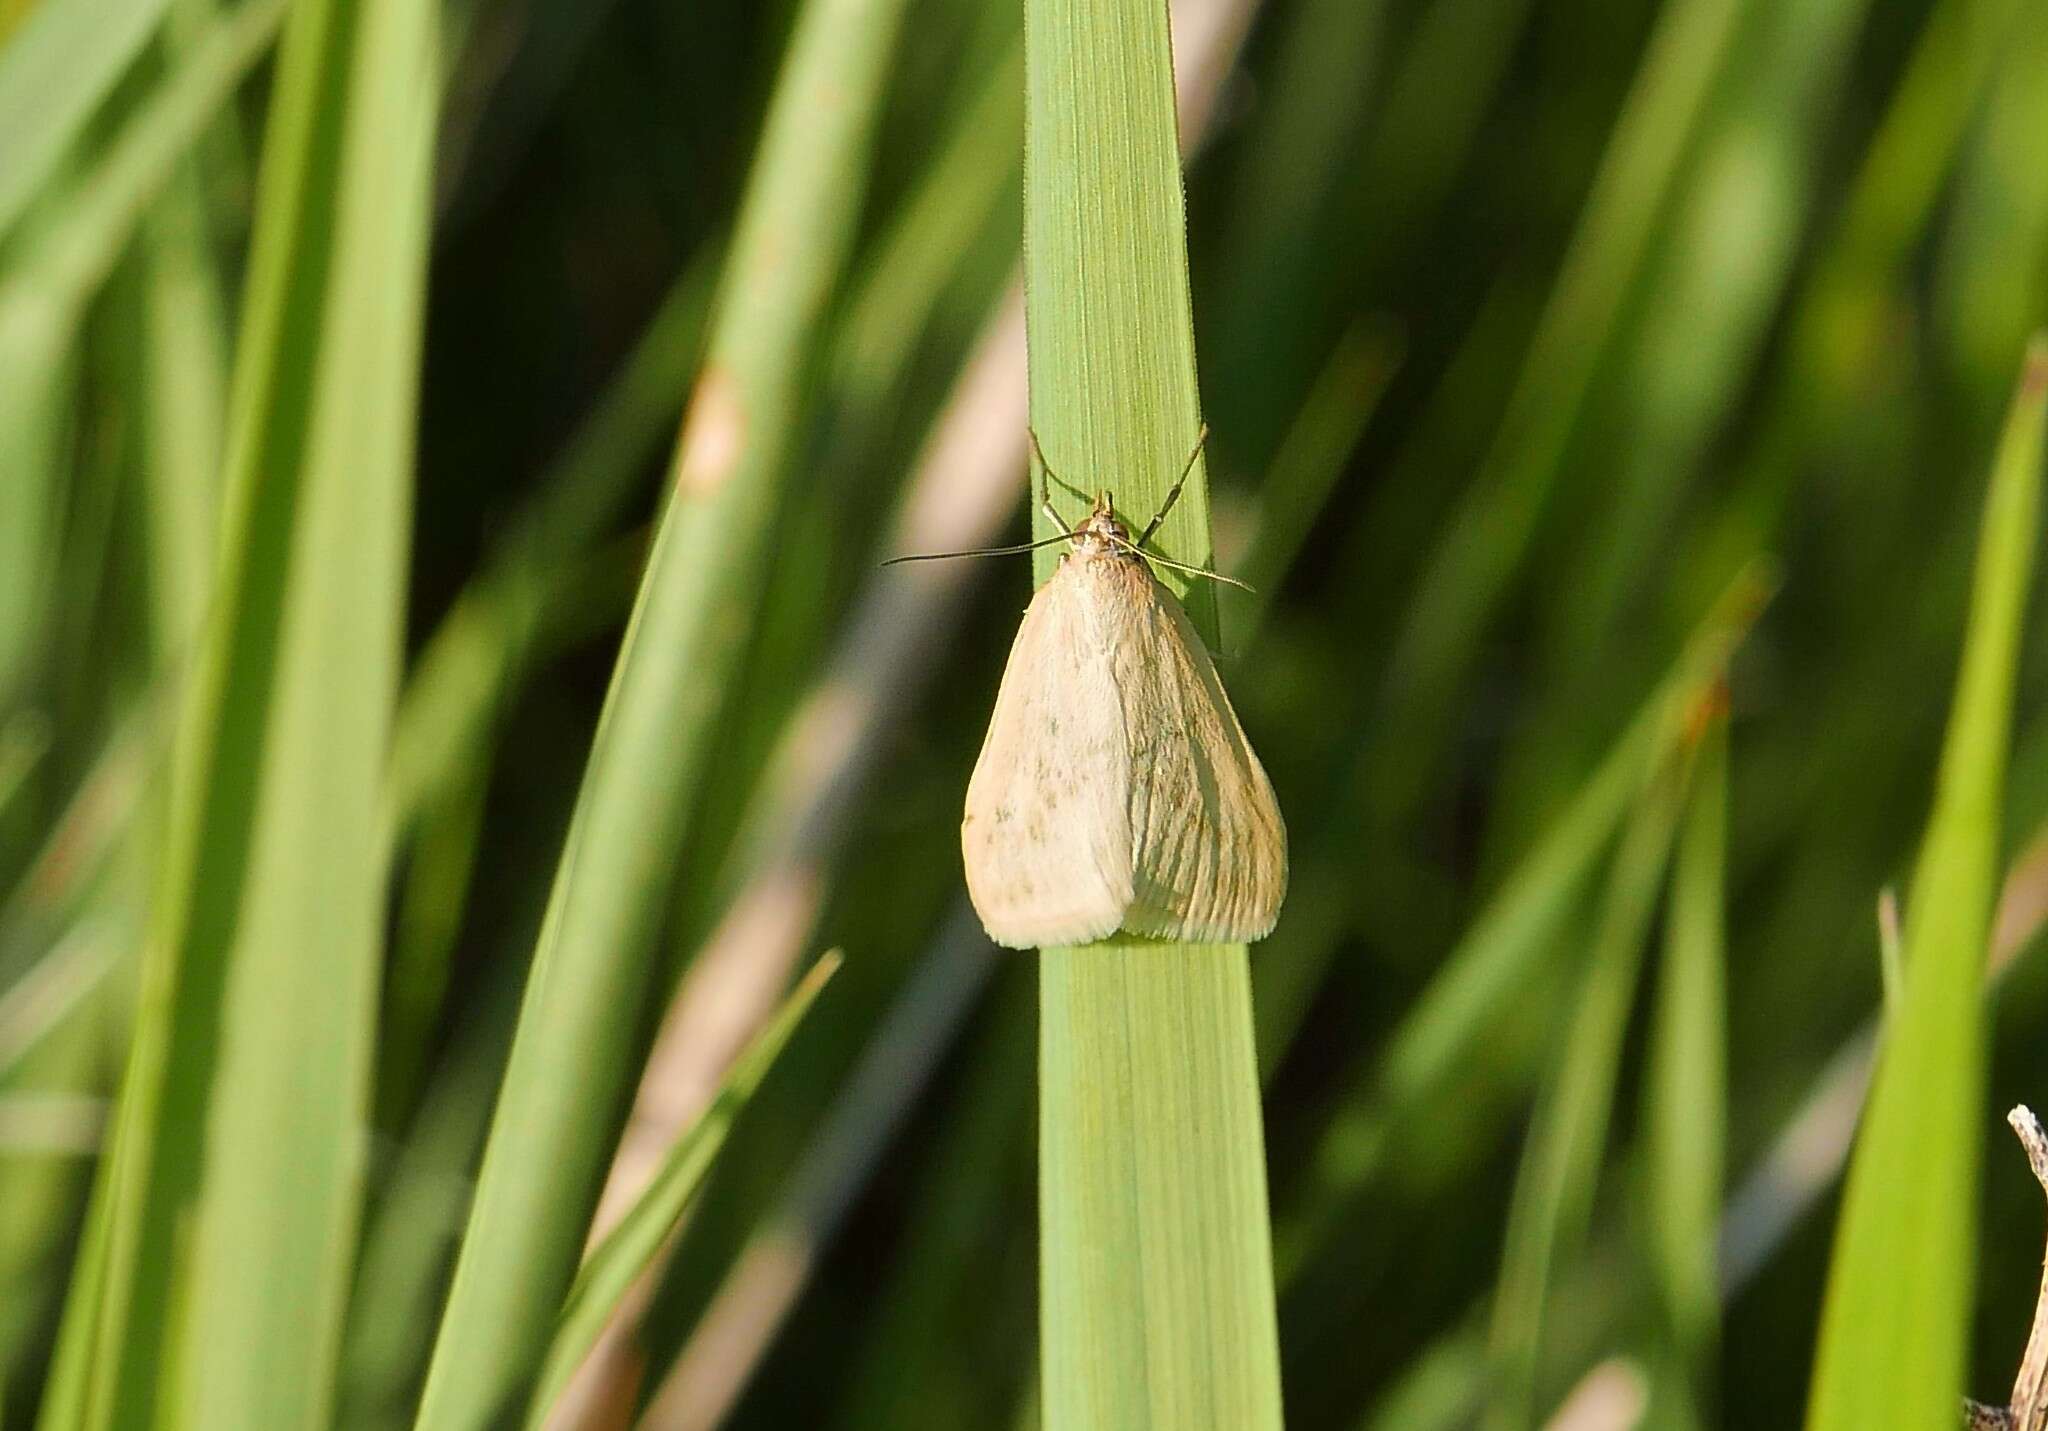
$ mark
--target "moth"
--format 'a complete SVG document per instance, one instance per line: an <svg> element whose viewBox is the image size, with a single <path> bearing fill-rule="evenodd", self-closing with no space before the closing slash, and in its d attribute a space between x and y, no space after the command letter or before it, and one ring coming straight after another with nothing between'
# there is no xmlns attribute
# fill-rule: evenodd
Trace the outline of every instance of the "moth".
<svg viewBox="0 0 2048 1431"><path fill-rule="evenodd" d="M1275 923L1287 884L1286 834L1272 787L1230 703L1209 653L1182 607L1152 572L1153 563L1213 576L1146 550L1201 452L1200 440L1160 509L1135 539L1104 491L1078 525L1068 527L1050 502L1051 469L1039 451L1038 463L1047 480L1044 506L1061 535L1013 550L1066 541L1057 572L1032 599L1014 641L981 751L968 786L961 830L966 883L975 909L996 944L1019 949L1086 943L1120 932L1186 942L1243 943L1263 938Z"/></svg>

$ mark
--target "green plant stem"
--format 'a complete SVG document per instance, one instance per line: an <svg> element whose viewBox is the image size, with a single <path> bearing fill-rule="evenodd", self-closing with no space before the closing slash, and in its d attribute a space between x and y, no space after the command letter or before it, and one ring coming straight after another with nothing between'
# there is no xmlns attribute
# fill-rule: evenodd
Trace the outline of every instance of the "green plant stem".
<svg viewBox="0 0 2048 1431"><path fill-rule="evenodd" d="M580 1256L629 1070L640 1049L635 1017L653 982L655 937L701 782L709 769L726 694L746 650L771 563L771 534L793 456L808 355L851 241L868 163L867 142L903 0L809 0L799 19L739 222L708 359L687 417L673 487L612 678L542 929L418 1421L420 1428L477 1428L495 1422L534 1374Z"/></svg>
<svg viewBox="0 0 2048 1431"><path fill-rule="evenodd" d="M1280 1395L1257 1075L1245 948L1113 941L1041 952L1040 1177L1042 1400L1048 1428L1278 1427ZM1026 275L1031 417L1050 460L1069 482L1114 491L1120 510L1143 522L1156 510L1195 439L1199 422L1166 7L1151 0L1028 0L1026 11ZM1210 564L1206 475L1198 461L1180 502L1158 532L1157 549L1177 561ZM1218 639L1213 593L1164 572L1211 643ZM1047 549L1035 564L1043 582L1059 555ZM1037 536L1053 531L1040 513Z"/></svg>
<svg viewBox="0 0 2048 1431"><path fill-rule="evenodd" d="M1720 1315L1716 1277L1716 1222L1723 1199L1727 1110L1726 1072L1725 865L1728 754L1726 721L1716 719L1702 737L1691 797L1677 838L1644 1095L1645 1239L1662 1313L1660 1335L1669 1343L1653 1394L1665 1410L1664 1426L1708 1425Z"/></svg>
<svg viewBox="0 0 2048 1431"><path fill-rule="evenodd" d="M1908 894L1903 944L1904 980L1851 1164L1835 1246L1808 1411L1810 1431L1866 1431L1951 1424L1960 1401L1976 1254L1977 1171L1982 1137L1985 1042L1981 987L1997 866L2008 743L2022 619L2034 568L2048 390L2048 338L2032 343L1995 461L1985 507L1969 625L1929 828Z"/></svg>
<svg viewBox="0 0 2048 1431"><path fill-rule="evenodd" d="M1515 1183L1489 1341L1494 1383L1485 1425L1504 1431L1532 1426L1547 1308L1556 1267L1578 1255L1590 1220L1625 1031L1635 997L1645 942L1691 772L1690 750L1669 764L1644 792L1615 856L1570 1022L1534 1120Z"/></svg>

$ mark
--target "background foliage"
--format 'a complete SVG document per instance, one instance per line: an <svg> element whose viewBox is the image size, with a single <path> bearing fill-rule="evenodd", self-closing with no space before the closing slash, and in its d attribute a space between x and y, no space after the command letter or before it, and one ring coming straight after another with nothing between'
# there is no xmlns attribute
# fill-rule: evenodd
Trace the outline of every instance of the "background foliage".
<svg viewBox="0 0 2048 1431"><path fill-rule="evenodd" d="M609 0L0 0L0 1428L119 1424L179 1355L195 1416L282 1379L295 1424L411 1426L434 1351L456 1405L498 1410L597 1336L592 1308L650 1265L623 1383L661 1426L984 1427L1036 1415L1035 964L983 946L959 893L957 809L1028 581L1023 561L876 570L895 553L1023 538L1023 6L959 0ZM1295 883L1278 931L1252 954L1285 1406L1295 1427L1542 1425L1582 1384L1642 1388L1653 1425L1791 1425L1808 1405L1826 1288L1888 1282L1882 1233L1835 1239L1837 1196L1882 1002L1878 891L1907 899L1899 999L1937 948L1951 1017L1903 1020L1945 1079L1954 1195L1977 1204L1977 1245L1934 1274L1969 1325L1887 1324L1912 1345L1961 1336L1964 1388L1997 1401L2019 1356L2039 1271L2041 1196L2000 1125L2011 1103L2048 1101L2048 970L2030 947L2048 897L2048 627L2022 578L2038 517L2015 485L1986 523L1987 479L2038 482L2040 436L2000 439L2028 336L2048 315L2048 28L2015 0L1188 0L1174 6L1195 333L1216 559L1259 589L1218 597L1222 671L1289 816ZM626 862L598 862L600 1000L535 1046L589 1050L588 1065L518 1081L574 1146L518 1317L449 1331L441 1314L522 998L560 871L573 810L609 799ZM676 1111L647 1171L657 1189L570 1292L585 1196L627 1115L627 1082L657 1047L683 1048L638 1095ZM688 701L686 749L657 721L597 729L656 526L671 505L674 630L619 681ZM2016 614L1969 627L1985 702L1964 697L1976 764L1943 773L1944 886L1998 909L1914 909L1981 546ZM271 1244L319 1264L325 1333L266 1328L236 1258ZM176 1349L194 1306L264 1330L261 1353ZM838 68L783 70L807 25L872 25ZM158 1068L154 1149L136 1164L112 1099ZM766 442L720 449L732 370L774 417ZM801 971L832 946L845 961L720 1082ZM1918 1373L1875 1350L1831 1313L1833 1374ZM1985 945L1999 977L1984 1020L1953 1014ZM705 463L744 475L702 515ZM114 1287L162 1319L138 1342ZM232 1171L200 1179L201 1127Z"/></svg>

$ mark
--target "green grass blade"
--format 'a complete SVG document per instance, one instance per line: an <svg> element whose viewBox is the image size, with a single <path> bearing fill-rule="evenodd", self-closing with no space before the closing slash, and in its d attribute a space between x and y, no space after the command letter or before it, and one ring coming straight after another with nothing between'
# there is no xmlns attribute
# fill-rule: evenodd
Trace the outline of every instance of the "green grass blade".
<svg viewBox="0 0 2048 1431"><path fill-rule="evenodd" d="M868 407L895 391L947 288L947 278L959 265L963 248L1006 198L1015 203L1021 133L1022 42L1020 34L991 68L972 101L930 163L919 187L902 202L861 267L857 291L850 295L831 355L832 387L847 394L849 407Z"/></svg>
<svg viewBox="0 0 2048 1431"><path fill-rule="evenodd" d="M1743 9L1741 0L1675 0L1661 9L1638 74L1611 137L1569 254L1546 307L1492 446L1429 562L1389 666L1389 725L1375 745L1385 756L1375 781L1385 819L1404 817L1431 765L1417 754L1435 743L1479 639L1525 553L1633 281L1648 258L1650 241Z"/></svg>
<svg viewBox="0 0 2048 1431"><path fill-rule="evenodd" d="M204 216L196 183L178 182L147 226L143 256L146 454L144 479L152 635L161 668L169 669L201 628L215 564L224 415L230 363L227 323L218 274L204 241Z"/></svg>
<svg viewBox="0 0 2048 1431"><path fill-rule="evenodd" d="M1659 1364L1655 1400L1664 1426L1707 1426L1719 1321L1715 1239L1723 1189L1727 1114L1724 874L1727 816L1727 735L1725 722L1716 720L1703 741L1675 856L1663 958L1651 1028L1645 1101L1646 1218L1650 1268L1663 1305L1662 1329L1669 1342L1669 1365Z"/></svg>
<svg viewBox="0 0 2048 1431"><path fill-rule="evenodd" d="M1279 1426L1280 1394L1261 1121L1245 948L1113 941L1040 954L1040 1200L1043 1403L1047 1427ZM1032 421L1053 464L1074 483L1113 489L1124 512L1154 512L1195 438L1199 420L1166 7L1148 0L1027 0L1026 283ZM1183 563L1210 563L1206 475L1198 462L1180 502L1159 531L1158 549ZM1197 626L1213 644L1218 636L1212 592L1178 587ZM1056 552L1036 562L1041 582L1054 570Z"/></svg>
<svg viewBox="0 0 2048 1431"><path fill-rule="evenodd" d="M90 1156L97 1148L103 1102L79 1091L92 1088L104 1037L102 1023L111 1001L95 996L84 1010L96 1017L72 1017L51 1029L11 1067L0 1067L0 1209L0 1283L8 1292L0 1301L0 1380L25 1361L23 1354L62 1291L64 1263L54 1254L68 1245L77 1201L89 1183ZM116 941L132 937L130 931L102 918L76 930L52 958L108 960Z"/></svg>
<svg viewBox="0 0 2048 1431"><path fill-rule="evenodd" d="M533 1374L575 1270L615 1129L611 1120L636 1048L626 1032L647 993L668 884L763 584L772 576L770 536L793 456L806 359L851 241L868 161L868 137L903 0L809 0L797 25L738 227L705 372L692 403L674 487L623 643L556 877L418 1422L423 1431L481 1427L504 1413Z"/></svg>
<svg viewBox="0 0 2048 1431"><path fill-rule="evenodd" d="M1539 1102L1514 1186L1489 1341L1494 1380L1484 1425L1501 1431L1532 1426L1554 1268L1577 1253L1590 1219L1628 1018L1635 1001L1643 951L1690 774L1691 756L1687 751L1646 790L1622 838L1604 894L1588 960L1550 1084Z"/></svg>
<svg viewBox="0 0 2048 1431"><path fill-rule="evenodd" d="M97 990L115 961L117 950L115 932L106 918L85 917L23 976L0 992L0 1085L14 1078L19 1065L49 1036L82 1008Z"/></svg>
<svg viewBox="0 0 2048 1431"><path fill-rule="evenodd" d="M1446 1085L1518 994L1530 987L1628 810L1683 737L1689 713L1745 635L1768 589L1760 572L1742 577L1715 605L1675 664L1573 799L1555 818L1478 915L1376 1057L1361 1097L1335 1119L1311 1160L1311 1183L1304 1206L1282 1240L1283 1281L1289 1282L1338 1221L1348 1196L1377 1171L1393 1134Z"/></svg>
<svg viewBox="0 0 2048 1431"><path fill-rule="evenodd" d="M714 1164L731 1127L841 961L836 953L827 953L796 986L777 1013L730 1068L705 1112L676 1140L648 1188L603 1241L592 1250L569 1293L560 1322L546 1356L527 1419L528 1427L538 1427L610 1318L618 1302L653 1263Z"/></svg>
<svg viewBox="0 0 2048 1431"><path fill-rule="evenodd" d="M0 466L9 476L0 486L0 702L15 703L33 658L41 652L52 576L50 548L56 535L59 465L68 439L77 366L71 343L72 317L41 303L0 303Z"/></svg>
<svg viewBox="0 0 2048 1431"><path fill-rule="evenodd" d="M1853 417L1858 399L1897 350L1888 335L1904 270L1942 193L1992 72L2026 6L2019 0L1938 0L1931 8L1838 215L1829 226L1797 299L1779 360L1767 384L1770 400L1755 422L1739 495L1721 511L1717 527L1693 544L1697 562L1708 582L1757 551L1766 550L1803 473L1802 453L1815 436L1832 436Z"/></svg>
<svg viewBox="0 0 2048 1431"><path fill-rule="evenodd" d="M1904 982L1902 936L1895 890L1888 885L1879 895L1877 907L1878 951L1881 990L1880 1025L1896 1015Z"/></svg>
<svg viewBox="0 0 2048 1431"><path fill-rule="evenodd" d="M231 354L231 333L219 265L210 243L202 163L187 160L142 225L138 256L142 291L140 303L144 471L141 477L151 638L158 670L172 669L201 628L215 568L220 506L219 484Z"/></svg>
<svg viewBox="0 0 2048 1431"><path fill-rule="evenodd" d="M169 853L112 1154L102 1173L109 1228L106 1267L80 1266L81 1286L102 1305L88 1345L66 1349L93 1367L85 1425L124 1423L152 1407L206 1425L314 1426L328 1419L355 1226L384 890L373 786L382 765L398 667L431 125L431 9L394 0L364 6L301 5L276 85L236 382L225 550L234 554L184 716ZM180 1348L174 1331L188 1311L207 1332Z"/></svg>
<svg viewBox="0 0 2048 1431"><path fill-rule="evenodd" d="M2007 255L2040 253L2048 248L2048 171L2028 161L2035 136L2048 131L2048 27L2030 24L2016 29L1985 103L1984 115L1957 173L1955 195L1938 261L1938 310L1943 316L1946 345L1973 392L1991 396L2001 389L2013 349L2022 339L2028 319L2048 309L2039 265L2007 262Z"/></svg>
<svg viewBox="0 0 2048 1431"><path fill-rule="evenodd" d="M34 1036L35 1007L50 990L28 983L21 961L55 948L65 924L79 922L84 898L100 882L118 846L120 834L134 826L141 791L151 772L159 768L168 712L147 706L108 742L12 894L0 908L0 977L10 981L0 1018L0 1045L9 1044L11 1035ZM99 1317L111 1213L110 1185L103 1179L88 1207L57 1332L57 1355L43 1389L38 1425L68 1428L82 1424L92 1366L88 1359Z"/></svg>
<svg viewBox="0 0 2048 1431"><path fill-rule="evenodd" d="M0 286L0 312L11 325L16 307L69 320L107 277L148 208L163 191L186 152L216 118L256 61L266 53L287 11L285 0L245 0L206 27L135 109L100 157L55 199L50 217L24 234Z"/></svg>
<svg viewBox="0 0 2048 1431"><path fill-rule="evenodd" d="M0 818L4 818L16 796L50 746L50 734L46 722L32 713L20 712L12 716L0 729ZM4 960L0 960L0 969L4 969Z"/></svg>
<svg viewBox="0 0 2048 1431"><path fill-rule="evenodd" d="M250 0L206 29L179 64L140 102L104 154L48 205L48 220L21 236L0 276L0 467L10 475L0 486L0 700L11 695L49 623L44 609L59 492L57 463L66 429L74 337L86 302L105 280L151 201L161 192L181 156L267 47L284 11L284 0Z"/></svg>
<svg viewBox="0 0 2048 1431"><path fill-rule="evenodd" d="M1769 586L1755 571L1731 587L1703 621L1672 672L1656 690L1540 846L1475 923L1387 1048L1381 1085L1391 1101L1402 1103L1438 1085L1471 1045L1486 1015L1518 985L1520 964L1563 925L1582 876L1605 839L1685 734L1698 699L1717 680L1758 614Z"/></svg>
<svg viewBox="0 0 2048 1431"><path fill-rule="evenodd" d="M1279 588L1320 519L1352 453L1401 362L1401 339L1387 324L1361 321L1341 336L1282 439L1262 482L1255 532L1232 573L1252 589L1226 588L1219 595L1227 625L1236 632L1254 633L1265 619Z"/></svg>
<svg viewBox="0 0 2048 1431"><path fill-rule="evenodd" d="M1585 756L1574 744L1613 696L1612 667L1628 648L1617 643L1643 596L1655 591L1688 488L1701 480L1703 459L1742 395L1791 278L1817 185L1815 153L1829 133L1821 122L1840 101L1844 73L1867 14L1868 0L1788 0L1749 8L1653 259L1637 280L1640 316L1630 321L1588 421L1590 458L1574 488L1571 544L1550 559L1568 564L1573 578L1555 586L1555 606L1546 614L1543 695L1509 759L1489 839L1513 839L1520 822L1513 813L1577 772Z"/></svg>
<svg viewBox="0 0 2048 1431"><path fill-rule="evenodd" d="M284 591L266 590L265 552L252 544L229 639L235 647L221 705L225 746L246 669L242 652L272 640L263 777L252 830L205 830L198 879L231 850L245 862L220 1015L220 1045L191 1275L190 1326L181 1376L192 1425L325 1426L330 1422L359 1220L385 899L379 789L398 686L437 96L436 7L425 0L297 7L269 130L227 479L251 526L291 501ZM195 944L208 933L210 888L195 897ZM295 459L300 472L295 493L266 492ZM301 206L269 187L299 181ZM282 607L273 635L266 603Z"/></svg>
<svg viewBox="0 0 2048 1431"><path fill-rule="evenodd" d="M1241 947L1113 943L1041 952L1040 1173L1042 1395L1047 1428L1223 1426L1253 1428L1281 1425L1262 1137L1245 957Z"/></svg>
<svg viewBox="0 0 2048 1431"><path fill-rule="evenodd" d="M4 239L55 169L82 128L159 23L170 0L42 0L21 27L0 46L0 131L8 140L0 150L0 239Z"/></svg>
<svg viewBox="0 0 2048 1431"><path fill-rule="evenodd" d="M404 690L394 735L390 777L393 839L399 837L434 794L462 785L512 682L526 665L566 564L592 545L628 502L636 476L671 431L697 362L713 277L713 246L707 245L684 267L610 386L542 477L535 500L521 513L485 568L461 593L426 642Z"/></svg>
<svg viewBox="0 0 2048 1431"><path fill-rule="evenodd" d="M590 602L569 596L594 568L627 572L614 550L593 549L605 525L617 519L647 463L672 431L697 360L715 269L709 243L685 266L612 382L539 481L537 496L521 511L483 569L469 581L424 644L402 694L394 728L389 774L387 837L398 850L412 835L387 981L378 1091L379 1126L409 1106L448 984L448 966L469 888L498 721L528 673L570 634L582 635Z"/></svg>
<svg viewBox="0 0 2048 1431"><path fill-rule="evenodd" d="M1985 1044L1980 986L1997 871L2001 809L2021 624L2033 571L2042 469L2044 411L2048 413L2048 340L2034 340L1992 468L1961 667L1928 830L1909 890L1904 937L1905 985L1886 1042L1847 1179L1806 1420L1812 1431L1870 1431L1954 1424L1959 1412L1975 1267L1978 1152L1989 1117L1983 1099Z"/></svg>
<svg viewBox="0 0 2048 1431"><path fill-rule="evenodd" d="M422 1333L437 1317L468 1206L474 1162L483 1144L512 1022L517 990L509 970L485 994L440 1061L366 1218L343 1354L341 1403L336 1426L353 1431L402 1427L410 1423L430 1352Z"/></svg>

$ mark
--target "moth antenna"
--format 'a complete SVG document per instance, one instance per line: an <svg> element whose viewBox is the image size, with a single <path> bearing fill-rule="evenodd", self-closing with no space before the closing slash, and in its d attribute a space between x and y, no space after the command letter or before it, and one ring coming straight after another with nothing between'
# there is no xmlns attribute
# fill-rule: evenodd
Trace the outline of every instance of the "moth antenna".
<svg viewBox="0 0 2048 1431"><path fill-rule="evenodd" d="M1180 497L1186 481L1203 451L1210 432L1205 421L1199 429L1197 440L1180 473L1161 506L1137 540L1137 545L1142 546L1151 538Z"/></svg>
<svg viewBox="0 0 2048 1431"><path fill-rule="evenodd" d="M884 560L879 564L883 567L910 562L1022 554L1050 545L1071 540L1071 533L1064 533L1043 539L1015 545L947 552L901 555Z"/></svg>
<svg viewBox="0 0 2048 1431"><path fill-rule="evenodd" d="M1253 588L1242 581L1212 570L1179 562L1151 552L1141 552L1135 543L1111 539L1142 559L1191 575L1230 585L1248 592L1254 592Z"/></svg>

